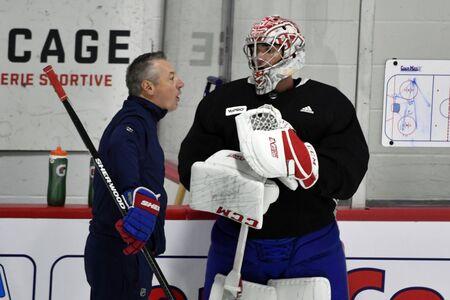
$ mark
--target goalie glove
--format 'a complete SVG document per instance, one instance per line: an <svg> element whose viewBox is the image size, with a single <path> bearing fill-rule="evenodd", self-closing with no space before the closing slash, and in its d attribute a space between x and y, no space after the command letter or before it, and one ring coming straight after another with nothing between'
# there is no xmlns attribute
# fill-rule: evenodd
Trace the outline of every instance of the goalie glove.
<svg viewBox="0 0 450 300"><path fill-rule="evenodd" d="M237 222L245 224L253 228L259 229L262 227L263 215L268 209L270 204L274 202L278 198L279 190L275 182L268 180L264 177L257 174L249 165L241 153L236 151L228 150L222 150L215 153L204 162L198 162L194 163L191 169L190 196L190 205L193 209L211 212L231 219Z"/></svg>
<svg viewBox="0 0 450 300"><path fill-rule="evenodd" d="M318 162L317 155L314 148L311 144L302 141L296 134L289 123L283 120L279 111L271 105L265 105L259 108L250 110L239 115L235 118L236 122L241 151L251 167L260 175L269 178L278 178L290 188L294 189L288 185L293 183L289 180L296 179L303 188L307 189L313 186L318 180Z"/></svg>

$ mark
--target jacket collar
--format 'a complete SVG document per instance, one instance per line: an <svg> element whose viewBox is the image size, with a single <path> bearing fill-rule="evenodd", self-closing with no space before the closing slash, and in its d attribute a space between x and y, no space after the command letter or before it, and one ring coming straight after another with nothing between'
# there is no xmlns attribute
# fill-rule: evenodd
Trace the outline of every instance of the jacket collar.
<svg viewBox="0 0 450 300"><path fill-rule="evenodd" d="M148 100L139 96L129 95L127 99L135 103L137 103L143 107L147 110L151 112L151 113L155 118L157 122L161 119L166 115L168 111L159 107L155 104Z"/></svg>

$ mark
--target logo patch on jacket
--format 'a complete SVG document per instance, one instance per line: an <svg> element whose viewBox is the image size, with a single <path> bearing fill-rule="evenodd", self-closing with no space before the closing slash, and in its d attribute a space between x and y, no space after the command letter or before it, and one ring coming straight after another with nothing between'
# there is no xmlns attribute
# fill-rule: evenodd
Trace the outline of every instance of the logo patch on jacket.
<svg viewBox="0 0 450 300"><path fill-rule="evenodd" d="M235 115L239 114L246 111L247 110L247 106L233 106L235 107L230 107L226 108L225 114L226 116Z"/></svg>

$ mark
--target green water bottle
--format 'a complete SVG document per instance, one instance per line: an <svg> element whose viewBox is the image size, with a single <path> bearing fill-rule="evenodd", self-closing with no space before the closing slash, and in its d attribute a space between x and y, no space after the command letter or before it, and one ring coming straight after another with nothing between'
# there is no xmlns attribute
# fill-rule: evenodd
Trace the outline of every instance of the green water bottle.
<svg viewBox="0 0 450 300"><path fill-rule="evenodd" d="M67 151L63 151L59 145L56 150L51 151L49 161L49 177L47 195L47 204L50 206L64 206L65 202L66 190L66 184L67 162L68 164L67 155Z"/></svg>
<svg viewBox="0 0 450 300"><path fill-rule="evenodd" d="M92 207L94 194L93 185L93 181L95 172L95 168L93 159L91 156L90 161L90 167L89 180L88 199L88 206L91 207Z"/></svg>

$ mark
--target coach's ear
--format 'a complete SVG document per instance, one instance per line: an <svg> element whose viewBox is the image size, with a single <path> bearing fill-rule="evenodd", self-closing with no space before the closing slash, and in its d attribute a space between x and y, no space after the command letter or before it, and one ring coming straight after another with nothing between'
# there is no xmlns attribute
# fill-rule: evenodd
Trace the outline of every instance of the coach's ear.
<svg viewBox="0 0 450 300"><path fill-rule="evenodd" d="M154 97L155 91L155 84L151 81L146 79L141 82L141 95L145 97L143 98L152 98L153 95Z"/></svg>

